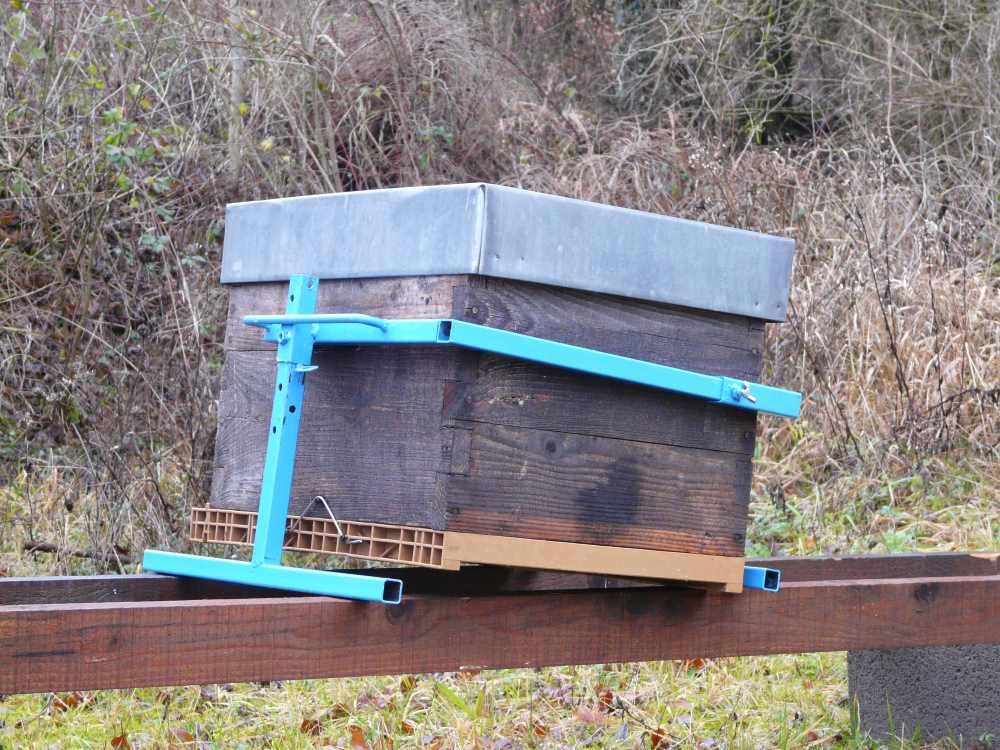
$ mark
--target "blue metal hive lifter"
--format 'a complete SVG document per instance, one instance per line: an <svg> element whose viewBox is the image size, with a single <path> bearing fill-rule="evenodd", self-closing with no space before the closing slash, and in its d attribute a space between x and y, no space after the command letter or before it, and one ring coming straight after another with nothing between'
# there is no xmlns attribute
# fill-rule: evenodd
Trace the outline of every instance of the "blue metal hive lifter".
<svg viewBox="0 0 1000 750"><path fill-rule="evenodd" d="M363 600L399 603L403 584L397 579L286 567L281 563L306 372L316 369L311 363L313 345L403 344L454 345L663 389L705 399L714 403L795 418L800 413L801 395L795 392L726 377L708 375L456 320L442 319L412 320L387 320L365 315L339 314L313 314L318 292L319 278L294 275L290 281L286 315L245 316L244 323L265 329L264 339L277 344L277 375L262 484L256 535L251 562L147 550L143 562L145 570ZM779 571L746 566L744 587L776 591L781 580Z"/></svg>

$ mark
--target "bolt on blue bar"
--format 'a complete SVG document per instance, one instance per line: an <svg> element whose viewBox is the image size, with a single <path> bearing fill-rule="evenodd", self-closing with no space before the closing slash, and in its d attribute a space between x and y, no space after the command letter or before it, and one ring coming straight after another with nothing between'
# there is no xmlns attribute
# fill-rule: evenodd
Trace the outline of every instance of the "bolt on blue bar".
<svg viewBox="0 0 1000 750"><path fill-rule="evenodd" d="M749 566L745 566L744 570L743 583L744 588L753 589L775 592L779 591L780 587L781 574L779 570L761 567Z"/></svg>

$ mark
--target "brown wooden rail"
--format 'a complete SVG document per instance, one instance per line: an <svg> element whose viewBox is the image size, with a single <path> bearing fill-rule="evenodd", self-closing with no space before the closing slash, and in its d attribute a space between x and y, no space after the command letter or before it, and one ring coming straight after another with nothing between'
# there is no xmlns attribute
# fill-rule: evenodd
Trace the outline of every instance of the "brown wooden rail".
<svg viewBox="0 0 1000 750"><path fill-rule="evenodd" d="M30 692L437 671L941 645L1000 643L1000 555L993 553L843 558L809 558L757 561L783 569L783 589L775 594L753 591L733 595L588 576L483 568L454 573L413 569L392 571L405 579L406 597L398 607L321 598L281 596L272 591L155 576L0 579L0 693Z"/></svg>

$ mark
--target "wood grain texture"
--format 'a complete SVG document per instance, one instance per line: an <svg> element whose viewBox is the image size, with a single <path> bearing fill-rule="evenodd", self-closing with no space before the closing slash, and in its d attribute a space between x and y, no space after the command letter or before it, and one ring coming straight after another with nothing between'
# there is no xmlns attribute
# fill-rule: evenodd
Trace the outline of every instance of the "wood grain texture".
<svg viewBox="0 0 1000 750"><path fill-rule="evenodd" d="M747 561L751 564L781 569L784 582L797 582L831 580L866 580L900 578L927 578L957 576L991 576L1000 575L1000 552L992 551L961 553L905 553L886 555L791 557L764 558Z"/></svg>
<svg viewBox="0 0 1000 750"><path fill-rule="evenodd" d="M460 316L467 321L621 355L702 372L754 380L759 380L764 330L763 323L755 319L531 283L481 277L469 277Z"/></svg>
<svg viewBox="0 0 1000 750"><path fill-rule="evenodd" d="M290 513L300 513L316 495L324 495L337 515L359 521L401 523L443 529L444 513L438 486L440 471L450 470L451 434L441 434L441 412L446 382L458 382L466 371L475 369L477 355L427 347L339 347L316 349L313 360L320 368L307 378ZM211 500L211 507L254 510L258 505L274 379L273 345L261 341L261 331L240 324L243 314L283 312L286 284L237 285L232 288ZM453 292L460 276L396 279L331 280L321 283L316 312L357 312L393 318L450 317L454 307Z"/></svg>
<svg viewBox="0 0 1000 750"><path fill-rule="evenodd" d="M285 592L206 580L148 574L132 575L22 577L0 578L0 606L85 602L186 600L192 599L247 598L283 596ZM778 568L785 583L809 581L866 580L909 578L1000 576L1000 552L973 553L915 553L883 555L750 558L746 564ZM485 565L452 572L407 567L350 570L355 573L379 575L402 579L405 595L428 594L455 596L486 596L495 594L618 588L672 588L645 580L595 575L532 570Z"/></svg>
<svg viewBox="0 0 1000 750"><path fill-rule="evenodd" d="M459 531L741 557L757 415L651 389L459 349L340 348L317 351L319 371L308 376L291 511L298 514L317 493L326 496L339 517ZM452 317L703 372L758 379L764 324L753 319L515 281L457 276L323 281L317 312L356 312L402 318ZM286 285L276 283L232 286L211 507L256 510L273 385L272 347L238 321L245 314L282 312Z"/></svg>
<svg viewBox="0 0 1000 750"><path fill-rule="evenodd" d="M733 556L743 556L750 467L748 457L737 454L485 424L476 425L470 449L469 476L449 476L447 495L447 529L452 531Z"/></svg>
<svg viewBox="0 0 1000 750"><path fill-rule="evenodd" d="M443 467L440 415L446 376L453 374L456 359L443 349L423 347L354 348L318 350L312 361L321 368L306 379L290 511L299 515L316 495L323 495L338 517L358 521L377 521L443 529L444 509L437 497L438 472ZM267 352L228 352L221 400L211 507L255 510L258 502L274 383L273 355Z"/></svg>
<svg viewBox="0 0 1000 750"><path fill-rule="evenodd" d="M724 584L727 592L739 593L743 588L744 558L659 551L655 550L526 539L506 536L489 536L448 531L443 534L444 559L463 563L506 565L522 568L604 574L648 579L655 582L693 582L697 584Z"/></svg>
<svg viewBox="0 0 1000 750"><path fill-rule="evenodd" d="M643 589L469 597L409 597L398 607L314 597L205 601L0 606L0 693L13 693L428 672L826 651L1000 643L1000 576L881 581L792 583L776 594L750 591L737 596L686 589Z"/></svg>
<svg viewBox="0 0 1000 750"><path fill-rule="evenodd" d="M728 408L698 399L631 384L490 355L481 355L478 376L474 382L448 383L445 392L445 419L460 422L473 422L579 435L586 435L753 455L756 430L756 412Z"/></svg>
<svg viewBox="0 0 1000 750"><path fill-rule="evenodd" d="M756 415L642 387L483 354L476 380L447 389L445 419L473 423L468 474L447 482L447 528L452 531L735 556L742 556ZM764 328L760 321L522 282L475 277L457 291L467 321L698 371L757 379Z"/></svg>
<svg viewBox="0 0 1000 750"><path fill-rule="evenodd" d="M452 317L453 311L453 296L455 287L463 283L464 276L432 276L394 278L323 280L320 285L316 313L360 313L389 318L427 319ZM230 350L274 350L274 345L262 341L263 330L242 324L242 317L251 314L279 314L285 312L287 283L261 283L229 285L230 300L225 337L225 349Z"/></svg>
<svg viewBox="0 0 1000 750"><path fill-rule="evenodd" d="M149 574L132 575L56 576L20 577L0 578L0 606L53 604L216 599L237 598L264 598L287 595L284 591L208 580Z"/></svg>

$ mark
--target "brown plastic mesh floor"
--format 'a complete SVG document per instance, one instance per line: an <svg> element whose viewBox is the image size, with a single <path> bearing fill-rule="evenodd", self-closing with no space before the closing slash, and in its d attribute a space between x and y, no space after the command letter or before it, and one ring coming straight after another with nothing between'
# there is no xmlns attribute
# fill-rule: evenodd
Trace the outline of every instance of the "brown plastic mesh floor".
<svg viewBox="0 0 1000 750"><path fill-rule="evenodd" d="M313 552L389 562L396 562L429 567L454 567L443 563L443 532L422 528L370 523L363 523L311 517L289 516L283 548L290 551ZM191 541L243 545L253 545L258 514L252 512L201 507L192 509L190 529Z"/></svg>

